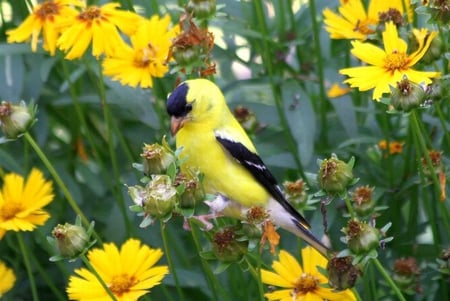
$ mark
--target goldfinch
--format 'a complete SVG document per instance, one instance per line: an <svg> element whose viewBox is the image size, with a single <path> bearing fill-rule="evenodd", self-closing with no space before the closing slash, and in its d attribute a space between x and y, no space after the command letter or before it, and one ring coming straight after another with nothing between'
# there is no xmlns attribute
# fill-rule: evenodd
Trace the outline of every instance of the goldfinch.
<svg viewBox="0 0 450 301"><path fill-rule="evenodd" d="M309 224L301 214L296 211L286 199L279 185L259 156L252 142L242 127L229 110L221 90L211 81L204 79L195 79L182 82L169 96L167 102L167 111L171 118L171 133L176 136L176 147L181 148L182 170L197 169L204 175L203 185L206 192L218 195L218 199L222 202L219 209L224 215L231 215L241 208L249 208L255 206L260 206L265 208L274 224L287 230L302 238L326 257L328 248L315 237L309 229Z"/></svg>

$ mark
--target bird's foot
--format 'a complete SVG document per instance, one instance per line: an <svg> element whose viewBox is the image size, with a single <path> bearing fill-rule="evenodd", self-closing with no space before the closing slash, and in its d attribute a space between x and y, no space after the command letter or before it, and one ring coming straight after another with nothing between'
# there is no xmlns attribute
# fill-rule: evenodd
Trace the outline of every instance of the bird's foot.
<svg viewBox="0 0 450 301"><path fill-rule="evenodd" d="M190 218L195 220L195 222L199 223L201 227L199 228L203 231L210 231L214 226L212 222L210 220L214 219L223 215L215 213L211 213L209 214L194 216L190 217ZM191 231L191 227L189 222L187 218L184 219L183 229L189 231Z"/></svg>

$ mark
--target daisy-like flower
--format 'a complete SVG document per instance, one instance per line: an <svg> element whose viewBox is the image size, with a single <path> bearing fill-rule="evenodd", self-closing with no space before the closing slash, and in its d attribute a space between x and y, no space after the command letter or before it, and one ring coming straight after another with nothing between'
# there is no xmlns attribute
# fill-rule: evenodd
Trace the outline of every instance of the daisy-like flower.
<svg viewBox="0 0 450 301"><path fill-rule="evenodd" d="M159 284L164 277L168 272L168 266L154 266L157 261L162 257L163 253L160 249L152 249L146 245L142 245L140 241L135 239L128 239L122 246L120 250L112 243L104 244L102 249L94 249L89 252L87 256L90 263L103 280L118 301L132 300L136 300L141 296L147 293L149 289ZM85 268L75 270L76 276L71 276L67 290L68 296L70 300L81 300L110 301L110 297L94 274Z"/></svg>
<svg viewBox="0 0 450 301"><path fill-rule="evenodd" d="M3 186L0 195L0 240L7 231L30 231L35 230L36 226L43 225L50 217L49 213L42 209L54 199L52 181L46 181L41 171L37 169L32 169L25 183L23 176L14 173L10 173L5 176Z"/></svg>
<svg viewBox="0 0 450 301"><path fill-rule="evenodd" d="M111 76L114 80L118 80L124 85L128 85L134 87L139 86L143 88L153 87L153 77L162 77L167 73L168 69L167 61L172 41L177 35L180 29L178 25L170 28L170 24L171 20L169 15L165 15L164 17L152 16L149 20L145 20L140 23L136 33L130 37L132 47L127 45L119 51L112 57L105 58L103 62L103 73L107 76Z"/></svg>
<svg viewBox="0 0 450 301"><path fill-rule="evenodd" d="M392 0L388 1L384 0L372 0L369 5L367 13L364 7L363 1L359 0L341 0L341 5L338 9L340 14L337 14L328 8L323 11L325 27L325 29L329 32L332 39L352 39L365 40L368 35L375 33L375 29L380 20L380 15L384 19L401 19L404 13L404 4L406 9L409 21L411 22L412 20L413 13L411 9L409 0Z"/></svg>
<svg viewBox="0 0 450 301"><path fill-rule="evenodd" d="M432 40L437 34L437 32L429 32L425 29L421 29L424 33L419 36L417 49L411 54L407 55L407 43L398 36L397 27L391 22L387 22L385 31L382 33L384 50L377 47L369 43L365 43L360 41L353 41L351 53L359 59L372 66L365 66L341 69L339 72L350 77L344 83L349 83L352 88L358 87L360 91L366 91L374 88L373 99L379 100L383 93L390 93L390 86L393 86L405 76L412 82L430 84L432 79L440 76L440 72L433 72L417 71L412 68L423 56L428 49Z"/></svg>
<svg viewBox="0 0 450 301"><path fill-rule="evenodd" d="M1 260L0 262L0 280L1 278L0 285L0 299L1 299L3 295L7 292L12 289L16 280L16 278L13 271L6 266Z"/></svg>
<svg viewBox="0 0 450 301"><path fill-rule="evenodd" d="M61 35L57 42L57 47L66 52L65 58L70 60L81 57L92 42L92 53L96 58L103 54L107 56L111 56L124 47L125 43L119 33L119 29L127 35L133 34L136 29L136 24L138 24L142 17L129 11L124 11L116 9L121 5L117 3L109 3L100 7L96 6L89 6L76 16L67 19L65 24L67 27Z"/></svg>
<svg viewBox="0 0 450 301"><path fill-rule="evenodd" d="M292 255L282 249L279 254L279 261L274 261L272 265L274 272L265 270L261 270L262 283L283 288L264 295L269 300L292 301L317 301L324 300L335 301L339 300L346 301L356 300L355 296L351 290L335 291L331 288L324 287L328 282L327 278L319 272L318 267L326 269L328 260L312 247L308 246L301 250L303 264L303 268Z"/></svg>
<svg viewBox="0 0 450 301"><path fill-rule="evenodd" d="M15 29L7 31L8 38L7 39L8 43L20 43L26 41L31 38L31 48L33 52L37 51L38 39L42 31L43 39L43 48L47 51L49 51L51 55L55 54L57 39L64 27L60 25L65 19L76 16L78 12L73 8L76 6L83 6L85 2L78 0L49 0L35 6L32 13L28 16L20 26Z"/></svg>

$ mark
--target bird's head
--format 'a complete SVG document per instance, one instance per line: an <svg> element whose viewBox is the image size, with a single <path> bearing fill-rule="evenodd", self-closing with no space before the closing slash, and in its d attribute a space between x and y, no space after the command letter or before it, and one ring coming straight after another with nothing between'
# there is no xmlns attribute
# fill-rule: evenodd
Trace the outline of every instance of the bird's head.
<svg viewBox="0 0 450 301"><path fill-rule="evenodd" d="M169 96L167 102L167 111L171 118L171 129L172 135L176 135L179 130L185 126L198 124L204 125L218 123L222 115L229 110L225 102L223 94L217 86L211 81L204 79L194 79L185 81L175 88L175 89Z"/></svg>

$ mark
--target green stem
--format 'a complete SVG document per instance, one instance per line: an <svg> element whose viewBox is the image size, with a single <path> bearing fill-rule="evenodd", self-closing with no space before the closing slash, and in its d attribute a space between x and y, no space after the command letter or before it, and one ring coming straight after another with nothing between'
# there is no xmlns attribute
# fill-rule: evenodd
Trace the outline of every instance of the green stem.
<svg viewBox="0 0 450 301"><path fill-rule="evenodd" d="M55 281L48 275L48 271L45 270L41 265L38 259L31 252L31 256L33 259L33 261L38 271L40 276L47 284L50 289L56 297L57 299L61 301L65 301L66 297L61 293L60 289L57 288L54 283Z"/></svg>
<svg viewBox="0 0 450 301"><path fill-rule="evenodd" d="M406 301L406 300L400 290L394 282L390 276L381 264L378 258L373 258L372 261L375 265L384 278L392 289L396 295L399 301Z"/></svg>
<svg viewBox="0 0 450 301"><path fill-rule="evenodd" d="M22 254L24 263L26 268L31 288L33 301L39 301L39 299L35 280L31 266L28 252L28 248L25 247L25 244L23 240L22 233L17 233L18 244Z"/></svg>
<svg viewBox="0 0 450 301"><path fill-rule="evenodd" d="M165 230L165 226L163 222L161 220L160 225L160 229L164 247L165 255L167 259L170 271L174 279L175 284L177 292L179 296L180 300L185 300L185 297L183 293L174 263L171 255L169 246L168 241L167 234Z"/></svg>
<svg viewBox="0 0 450 301"><path fill-rule="evenodd" d="M85 254L79 255L83 262L89 270L91 272L92 272L97 279L101 285L105 290L105 291L113 301L117 301L117 299L116 297L110 289L103 279L92 265L88 259L87 258Z"/></svg>
<svg viewBox="0 0 450 301"><path fill-rule="evenodd" d="M103 113L104 119L106 124L107 140L108 149L113 171L114 181L117 185L114 185L114 193L118 202L119 207L124 221L125 227L126 236L129 237L132 231L131 224L127 213L127 209L126 205L121 189L122 185L119 185L120 181L120 174L119 170L117 157L116 152L114 149L113 137L112 128L113 130L111 115L106 99L106 94L104 84L103 76L101 68L101 64L99 61L98 65L99 69L99 79L98 84L99 96ZM117 134L120 135L120 132Z"/></svg>
<svg viewBox="0 0 450 301"><path fill-rule="evenodd" d="M261 256L259 253L258 260L258 267L257 271L249 261L247 257L245 257L245 260L247 264L248 268L250 272L254 278L258 286L259 296L261 301L265 301L264 292L263 283L262 285L260 270L261 272Z"/></svg>
<svg viewBox="0 0 450 301"><path fill-rule="evenodd" d="M254 2L259 28L263 37L262 40L263 46L262 57L265 66L267 70L268 76L273 93L275 104L280 122L285 134L287 147L292 155L298 171L303 179L309 184L305 173L303 169L299 155L297 144L290 128L286 117L284 113L283 102L281 95L280 83L275 82L274 76L275 76L269 44L270 39L268 35L268 31L263 6L264 5L261 0L254 1Z"/></svg>
<svg viewBox="0 0 450 301"><path fill-rule="evenodd" d="M200 260L204 274L211 292L212 292L215 301L219 300L217 293L217 290L220 290L221 295L225 296L227 300L229 299L228 294L223 289L221 285L217 280L210 266L206 260L200 256ZM198 237L197 230L196 226L192 219L188 219L189 225L191 230L191 234L198 254L202 252L200 241Z"/></svg>
<svg viewBox="0 0 450 301"><path fill-rule="evenodd" d="M61 190L67 201L77 215L79 215L83 224L86 228L90 228L90 223L83 213L71 194L67 187L52 164L36 142L30 134L27 131L24 135L26 140L31 146L41 160L44 164L52 176L54 180ZM93 234L99 243L103 242L102 241L98 234L94 230Z"/></svg>
<svg viewBox="0 0 450 301"><path fill-rule="evenodd" d="M309 10L312 22L312 28L313 32L315 53L317 60L317 70L319 81L319 99L320 103L319 112L321 128L321 135L320 140L326 147L328 143L328 139L327 135L328 131L327 112L327 107L328 105L326 92L325 87L324 66L322 53L321 55L320 31L319 27L320 27L317 16L315 0L309 0Z"/></svg>
<svg viewBox="0 0 450 301"><path fill-rule="evenodd" d="M346 191L346 194L344 198L345 203L348 211L350 215L352 220L354 219L355 215L353 207L351 203L351 201L349 197L348 198L348 194Z"/></svg>

